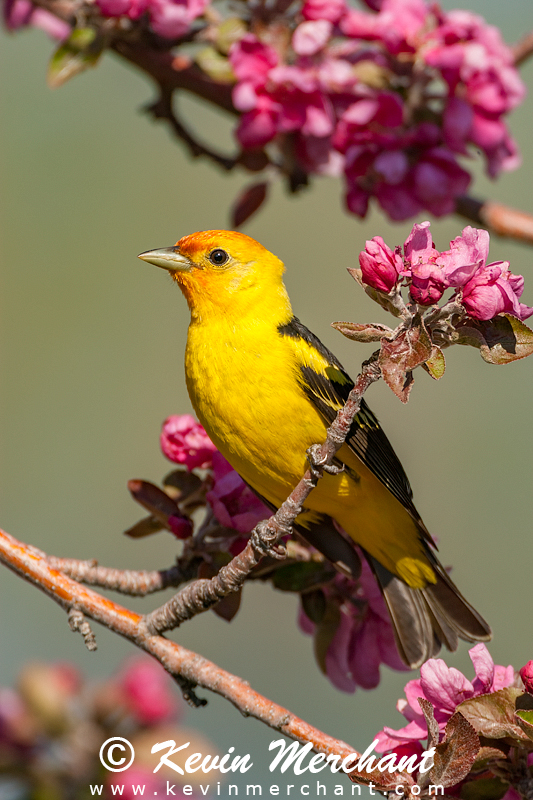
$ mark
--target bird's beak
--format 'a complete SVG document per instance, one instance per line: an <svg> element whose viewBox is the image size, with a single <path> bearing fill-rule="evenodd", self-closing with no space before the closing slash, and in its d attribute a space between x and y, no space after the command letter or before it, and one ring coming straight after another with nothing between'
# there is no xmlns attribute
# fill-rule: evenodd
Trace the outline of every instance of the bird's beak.
<svg viewBox="0 0 533 800"><path fill-rule="evenodd" d="M184 271L191 271L191 264L188 258L180 254L176 247L169 247L167 248L156 249L141 253L138 257L147 262L162 268L166 269L171 272Z"/></svg>

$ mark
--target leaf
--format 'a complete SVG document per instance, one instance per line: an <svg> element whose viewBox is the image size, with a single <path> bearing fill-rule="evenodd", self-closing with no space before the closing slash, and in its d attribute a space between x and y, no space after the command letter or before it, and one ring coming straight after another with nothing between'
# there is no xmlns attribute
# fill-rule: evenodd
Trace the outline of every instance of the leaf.
<svg viewBox="0 0 533 800"><path fill-rule="evenodd" d="M242 589L239 590L228 595L222 599L212 607L212 611L218 616L230 623L236 615L240 607L242 593Z"/></svg>
<svg viewBox="0 0 533 800"><path fill-rule="evenodd" d="M400 333L392 342L383 338L379 358L379 363L383 377L391 389L404 404L408 401L413 382L412 370L426 361L431 357L433 348L430 338L419 315L414 320L414 324Z"/></svg>
<svg viewBox="0 0 533 800"><path fill-rule="evenodd" d="M73 31L68 39L60 45L53 55L49 63L47 74L47 83L50 88L58 88L75 76L89 68L95 67L104 49L104 39L92 28L78 28Z"/></svg>
<svg viewBox="0 0 533 800"><path fill-rule="evenodd" d="M144 518L125 531L124 534L132 538L142 538L161 531L164 527L156 518L150 515L150 516Z"/></svg>
<svg viewBox="0 0 533 800"><path fill-rule="evenodd" d="M481 778L477 780L468 781L461 787L460 796L463 800L500 800L505 795L509 788L509 784L496 777L491 778Z"/></svg>
<svg viewBox="0 0 533 800"><path fill-rule="evenodd" d="M529 710L523 710L521 709L516 712L515 719L517 723L523 732L527 735L529 739L533 740L533 711Z"/></svg>
<svg viewBox="0 0 533 800"><path fill-rule="evenodd" d="M454 786L462 780L468 774L480 748L479 738L474 728L460 712L456 711L446 725L444 741L435 748L434 765L430 773L431 783L444 785L446 787Z"/></svg>
<svg viewBox="0 0 533 800"><path fill-rule="evenodd" d="M195 62L205 74L215 81L224 84L231 84L235 83L235 75L227 58L214 48L209 46L204 48L197 52L194 58Z"/></svg>
<svg viewBox="0 0 533 800"><path fill-rule="evenodd" d="M321 590L314 590L302 594L301 599L303 609L306 615L313 623L318 624L322 621L326 610L326 600L324 592Z"/></svg>
<svg viewBox="0 0 533 800"><path fill-rule="evenodd" d="M482 746L480 749L472 766L472 771L485 771L489 766L490 762L505 759L509 748L504 745L501 746L507 749L503 750L492 746Z"/></svg>
<svg viewBox="0 0 533 800"><path fill-rule="evenodd" d="M429 750L433 747L438 745L439 741L439 726L435 719L433 705L426 698L419 697L418 700L419 705L423 713L426 723L428 731L428 735L427 750Z"/></svg>
<svg viewBox="0 0 533 800"><path fill-rule="evenodd" d="M365 343L379 341L383 338L388 338L393 331L387 326L381 325L377 323L362 324L347 322L334 322L330 325L349 339Z"/></svg>
<svg viewBox="0 0 533 800"><path fill-rule="evenodd" d="M313 562L301 562L279 567L274 574L272 580L273 585L279 590L293 592L306 592L332 579L332 571L328 564Z"/></svg>
<svg viewBox="0 0 533 800"><path fill-rule="evenodd" d="M179 469L173 471L165 476L163 480L163 484L169 495L175 501L183 501L195 492L202 488L203 484L202 480L196 474L185 469Z"/></svg>
<svg viewBox="0 0 533 800"><path fill-rule="evenodd" d="M238 197L232 209L232 226L237 229L245 223L261 206L267 197L268 182L261 182L252 185L243 191Z"/></svg>
<svg viewBox="0 0 533 800"><path fill-rule="evenodd" d="M315 630L314 637L314 651L317 662L323 674L327 674L326 663L326 658L327 652L340 624L341 614L338 603L332 601L326 603L325 611Z"/></svg>
<svg viewBox="0 0 533 800"><path fill-rule="evenodd" d="M434 345L431 356L423 365L424 368L433 379L438 380L444 375L446 363L444 355L442 351L439 347Z"/></svg>
<svg viewBox="0 0 533 800"><path fill-rule="evenodd" d="M181 516L180 510L176 503L161 489L148 481L140 480L130 480L127 485L130 492L135 500L141 505L149 511L158 519L166 518L173 515Z"/></svg>
<svg viewBox="0 0 533 800"><path fill-rule="evenodd" d="M235 42L240 40L247 31L246 22L238 17L231 17L226 19L216 26L216 43L218 50L227 55L231 47Z"/></svg>
<svg viewBox="0 0 533 800"><path fill-rule="evenodd" d="M521 690L513 687L509 687L493 693L479 696L465 701L458 706L459 710L473 726L479 735L491 739L509 738L513 740L523 741L527 739L515 719L515 706L517 698L523 694Z"/></svg>
<svg viewBox="0 0 533 800"><path fill-rule="evenodd" d="M467 324L458 328L459 338L458 343L472 345L478 347L482 357L487 363L496 364L504 364L524 358L533 353L533 331L520 320L509 314L502 314L486 321L480 321L468 318Z"/></svg>

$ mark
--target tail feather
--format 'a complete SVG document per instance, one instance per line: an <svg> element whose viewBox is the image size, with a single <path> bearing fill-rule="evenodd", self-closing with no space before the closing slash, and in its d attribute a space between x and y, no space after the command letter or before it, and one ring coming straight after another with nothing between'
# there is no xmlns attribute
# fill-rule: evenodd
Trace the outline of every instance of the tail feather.
<svg viewBox="0 0 533 800"><path fill-rule="evenodd" d="M490 627L460 593L433 554L430 554L437 579L436 584L429 584L423 589L412 589L371 557L367 556L381 589L391 617L398 649L403 661L411 668L417 668L425 661L437 654L443 643L451 652L457 649L459 638L472 642L489 640L491 636Z"/></svg>

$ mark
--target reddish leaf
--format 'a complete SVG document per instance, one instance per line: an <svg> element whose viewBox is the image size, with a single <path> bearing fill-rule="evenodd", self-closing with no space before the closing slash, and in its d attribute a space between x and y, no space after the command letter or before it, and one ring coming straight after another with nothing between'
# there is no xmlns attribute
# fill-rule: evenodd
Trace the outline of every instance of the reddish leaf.
<svg viewBox="0 0 533 800"><path fill-rule="evenodd" d="M428 736L427 749L429 750L433 747L438 745L439 741L439 726L435 719L433 705L426 698L419 697L417 699L425 719L428 731Z"/></svg>
<svg viewBox="0 0 533 800"><path fill-rule="evenodd" d="M130 480L128 483L128 488L134 499L145 508L149 511L158 519L165 518L172 515L181 515L180 509L174 501L163 491L158 487L151 483L143 480Z"/></svg>
<svg viewBox="0 0 533 800"><path fill-rule="evenodd" d="M401 332L394 340L390 341L383 339L379 357L379 362L382 374L385 381L402 402L407 403L413 381L412 370L429 359L432 354L433 346L420 316L418 316L411 327Z"/></svg>
<svg viewBox="0 0 533 800"><path fill-rule="evenodd" d="M493 693L479 696L465 701L458 706L459 710L473 726L479 735L491 739L507 738L516 741L529 741L517 723L515 716L516 701L518 697L522 695L522 691L516 688L509 687Z"/></svg>
<svg viewBox="0 0 533 800"><path fill-rule="evenodd" d="M433 767L430 773L431 783L444 785L446 787L454 786L468 775L480 748L479 738L474 728L460 712L456 711L446 725L444 741L436 747Z"/></svg>
<svg viewBox="0 0 533 800"><path fill-rule="evenodd" d="M153 516L147 516L125 531L124 534L132 538L142 538L160 531L165 527Z"/></svg>
<svg viewBox="0 0 533 800"><path fill-rule="evenodd" d="M393 331L387 326L381 325L377 323L363 324L348 322L335 322L330 325L340 332L349 339L365 343L379 341L383 338L388 338Z"/></svg>
<svg viewBox="0 0 533 800"><path fill-rule="evenodd" d="M244 190L238 197L232 209L232 224L234 228L239 228L261 207L267 196L268 183L264 182L260 182L251 186Z"/></svg>
<svg viewBox="0 0 533 800"><path fill-rule="evenodd" d="M533 353L533 331L521 321L512 315L508 314L503 314L486 321L468 319L466 325L458 327L459 343L479 347L482 358L488 363L495 364L505 364L528 356Z"/></svg>
<svg viewBox="0 0 533 800"><path fill-rule="evenodd" d="M229 622L235 617L240 607L242 592L242 588L238 591L230 594L220 600L212 609L215 614L221 618Z"/></svg>

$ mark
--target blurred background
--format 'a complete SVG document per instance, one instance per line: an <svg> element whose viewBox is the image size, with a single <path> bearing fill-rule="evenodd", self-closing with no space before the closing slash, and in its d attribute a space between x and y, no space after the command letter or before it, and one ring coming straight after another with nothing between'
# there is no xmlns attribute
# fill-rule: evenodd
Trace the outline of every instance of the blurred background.
<svg viewBox="0 0 533 800"><path fill-rule="evenodd" d="M167 415L191 411L182 371L188 312L183 298L166 273L136 259L138 252L173 244L181 235L204 229L229 227L229 205L251 176L223 173L201 161L191 161L162 125L152 124L140 110L155 94L145 78L107 53L100 66L52 92L44 81L52 44L41 31L27 30L12 36L2 33L1 156L2 199L1 382L1 526L13 535L55 555L97 559L104 565L145 570L171 565L177 545L168 533L135 542L121 533L142 515L125 487L129 478L157 481L171 468L159 451L159 425ZM420 372L408 406L403 407L383 383L372 387L368 397L403 462L413 485L416 503L430 531L438 537L442 561L453 566L453 579L494 628L490 650L496 663L519 667L533 657L529 587L531 569L533 408L532 364L526 360L504 367L488 366L470 347L448 350L446 377L438 384ZM384 724L399 728L403 719L393 708L409 675L385 670L378 690L345 695L333 688L314 663L311 640L296 629L297 599L254 584L246 587L243 606L231 625L207 612L170 636L249 681L253 687L328 733L364 749ZM288 287L296 314L320 336L354 375L371 349L347 341L329 327L332 320L379 321L380 312L347 275L366 239L380 233L390 245L403 243L412 223L390 224L375 210L364 223L343 211L339 182L317 178L310 190L290 199L279 185L262 211L242 229L286 261ZM29 585L2 568L0 587L0 684L12 684L22 665L32 660L69 660L94 679L108 676L133 649L131 645L95 626L99 651L88 654L79 635L70 634L65 613ZM255 779L267 774L267 744L277 736L254 720L244 720L229 703L210 695L207 708L188 712L187 725L203 732L223 754L229 746L253 754ZM478 167L472 192L533 212L532 100L529 96L510 122L523 154L523 167L491 184ZM469 0L465 5L501 28L505 39L512 43L533 26L533 7L523 0ZM231 120L194 100L182 99L200 136L232 149ZM525 303L533 304L533 249L492 237L491 260L510 260L512 272L526 275ZM431 224L436 246L444 250L467 222L455 217ZM445 661L473 676L466 643ZM138 611L155 607L163 596L125 602ZM533 86L533 62L522 68L523 79Z"/></svg>

